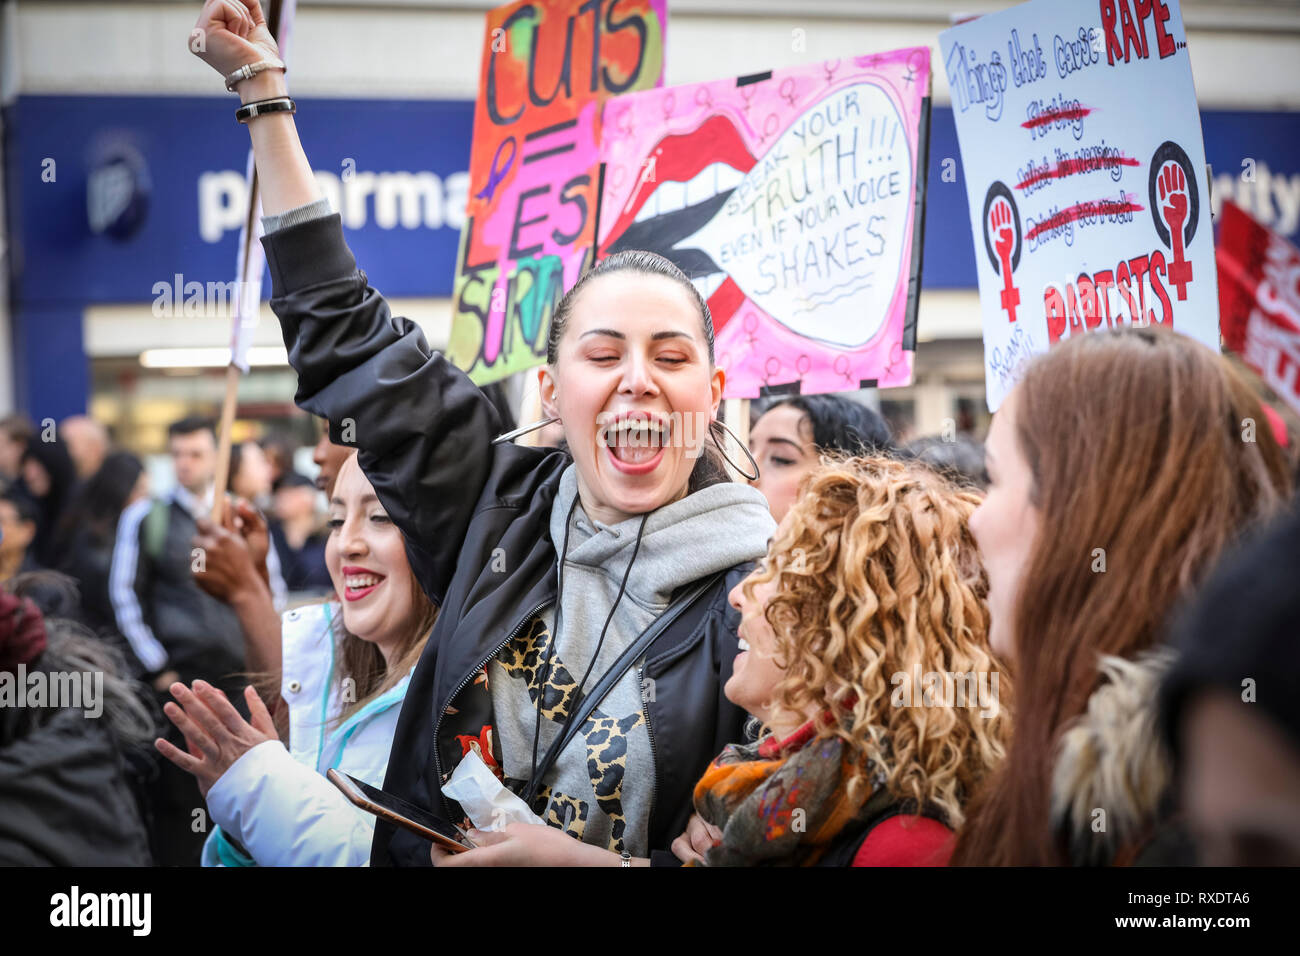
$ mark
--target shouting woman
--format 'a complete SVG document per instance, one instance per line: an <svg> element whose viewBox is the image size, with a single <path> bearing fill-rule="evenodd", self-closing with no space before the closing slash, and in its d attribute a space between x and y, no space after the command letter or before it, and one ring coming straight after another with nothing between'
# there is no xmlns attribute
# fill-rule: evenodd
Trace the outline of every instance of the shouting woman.
<svg viewBox="0 0 1300 956"><path fill-rule="evenodd" d="M395 316L355 262L299 143L276 46L257 0L208 0L197 24L207 40L198 55L225 76L244 102L261 188L273 299L299 382L297 404L329 420L332 436L356 442L359 463L408 543L412 569L440 613L403 704L383 789L456 821L462 810L443 796L442 785L471 752L551 826L512 825L483 837L457 863L631 863L667 849L690 815L692 785L715 753L740 735L745 715L721 694L736 653L736 620L726 596L764 550L774 524L759 491L727 479L717 416L726 374L714 364L712 322L707 306L684 274L659 256L630 252L605 260L576 283L554 310L539 385L544 412L562 424L567 451L493 443L500 424L494 407L461 371L429 347L416 324ZM429 843L382 823L376 827L373 863L429 864Z"/></svg>

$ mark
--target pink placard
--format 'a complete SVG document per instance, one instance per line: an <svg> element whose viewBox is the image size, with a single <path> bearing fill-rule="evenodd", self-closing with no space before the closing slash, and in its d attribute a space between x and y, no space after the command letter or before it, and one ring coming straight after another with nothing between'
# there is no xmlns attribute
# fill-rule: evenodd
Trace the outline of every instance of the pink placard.
<svg viewBox="0 0 1300 956"><path fill-rule="evenodd" d="M765 75L647 91L613 98L605 104L600 154L605 170L598 235L600 257L625 249L649 249L671 258L690 275L709 303L715 326L717 363L727 371L726 397L758 397L763 389L798 383L802 393L839 392L868 385L899 386L911 383L918 264L913 238L924 175L923 149L930 70L929 48L920 47L775 71Z"/></svg>

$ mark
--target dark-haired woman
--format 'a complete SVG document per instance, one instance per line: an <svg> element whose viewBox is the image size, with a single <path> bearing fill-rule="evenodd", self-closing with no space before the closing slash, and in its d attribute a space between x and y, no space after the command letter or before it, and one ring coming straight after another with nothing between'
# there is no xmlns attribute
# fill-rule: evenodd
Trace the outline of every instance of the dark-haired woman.
<svg viewBox="0 0 1300 956"><path fill-rule="evenodd" d="M266 454L257 442L249 440L232 446L227 486L229 492L252 503L257 507L264 510L270 506L273 482L271 464Z"/></svg>
<svg viewBox="0 0 1300 956"><path fill-rule="evenodd" d="M32 553L38 565L47 568L55 567L60 557L56 539L58 525L64 511L76 490L77 482L75 467L63 441L32 440L22 458L20 486L37 504L38 511L36 535L32 545Z"/></svg>
<svg viewBox="0 0 1300 956"><path fill-rule="evenodd" d="M57 529L55 550L58 557L57 569L77 580L81 596L81 621L100 635L116 634L116 620L108 588L117 523L122 511L133 502L148 495L148 476L140 460L129 452L117 451L109 454L95 474L81 487L61 518Z"/></svg>
<svg viewBox="0 0 1300 956"><path fill-rule="evenodd" d="M568 452L493 443L501 424L492 405L461 371L428 347L417 325L395 316L357 268L337 218L320 198L289 112L264 112L248 121L262 187L273 298L299 378L298 403L356 439L360 463L389 514L406 535L413 570L441 611L402 708L384 790L460 822L461 809L442 796L442 785L468 752L475 752L551 826L510 825L458 859L462 863L574 862L626 865L668 848L689 817L693 782L724 744L741 736L745 715L721 693L737 650L736 618L725 597L764 549L775 524L760 493L729 478L715 451L724 434L715 424L726 374L714 365L712 324L706 305L681 271L657 256L631 253L606 260L573 286L551 316L547 365L538 373L543 408L563 423ZM198 20L208 42L198 55L224 75L277 54L259 3L208 1ZM429 864L429 843L380 823L372 863ZM285 95L285 75L272 67L234 85L245 102Z"/></svg>
<svg viewBox="0 0 1300 956"><path fill-rule="evenodd" d="M266 454L258 443L250 440L232 446L227 487L227 491L258 509L265 511L271 506L272 480L272 469ZM285 609L288 602L288 589L284 568L286 556L283 541L272 534L265 561L265 567L274 605L277 611Z"/></svg>
<svg viewBox="0 0 1300 956"><path fill-rule="evenodd" d="M817 466L823 454L843 454L855 456L869 456L888 452L891 445L890 431L883 418L866 405L837 395L785 396L768 405L751 426L749 441L750 450L759 466L760 477L750 482L766 497L775 520L780 521L796 500L802 479Z"/></svg>

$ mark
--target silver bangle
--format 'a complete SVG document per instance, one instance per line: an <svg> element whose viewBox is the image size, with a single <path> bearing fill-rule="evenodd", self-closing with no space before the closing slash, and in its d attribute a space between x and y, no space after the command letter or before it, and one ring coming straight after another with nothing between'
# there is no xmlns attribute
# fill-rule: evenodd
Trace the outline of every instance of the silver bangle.
<svg viewBox="0 0 1300 956"><path fill-rule="evenodd" d="M621 854L621 868L631 868L631 854L625 850Z"/></svg>
<svg viewBox="0 0 1300 956"><path fill-rule="evenodd" d="M278 69L287 73L287 68L283 62L277 59L266 59L249 64L243 65L225 77L225 85L228 92L235 92L234 88L236 84L268 69Z"/></svg>

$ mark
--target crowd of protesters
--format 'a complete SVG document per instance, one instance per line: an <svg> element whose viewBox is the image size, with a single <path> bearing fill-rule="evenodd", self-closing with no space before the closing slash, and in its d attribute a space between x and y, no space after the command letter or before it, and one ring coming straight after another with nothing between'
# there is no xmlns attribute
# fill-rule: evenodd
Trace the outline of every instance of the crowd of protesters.
<svg viewBox="0 0 1300 956"><path fill-rule="evenodd" d="M479 389L367 283L301 149L291 113L277 111L249 123L259 176L273 303L298 380L297 405L323 420L315 486L291 471L292 450L278 440L234 446L227 489L214 489L217 438L210 422L187 417L168 431L176 488L154 499L140 462L82 417L46 438L18 417L0 421L0 673L97 672L105 721L82 720L84 707L0 707L0 862L249 865L1088 865L1300 863L1300 697L1295 660L1300 531L1294 496L1295 441L1239 368L1199 343L1161 327L1076 335L1028 363L980 444L968 429L899 446L878 413L848 396L786 396L761 404L744 443L721 420L726 371L715 364L710 309L686 274L658 254L623 251L598 262L556 303L536 384L540 420L517 430L499 388ZM256 2L207 2L201 57L224 75L274 49ZM353 806L325 777L336 769L467 832L470 849L439 844ZM284 74L266 69L237 85L245 102L285 94ZM318 490L328 498L328 531L315 525ZM211 515L217 495L230 493L221 521Z"/></svg>
<svg viewBox="0 0 1300 956"><path fill-rule="evenodd" d="M216 439L210 421L188 417L169 429L176 488L156 499L140 458L103 440L74 456L62 423L46 441L19 415L1 420L0 671L102 673L103 720L87 720L76 707L0 708L0 861L21 864L283 865L605 863L857 865L1299 863L1300 719L1293 704L1294 578L1300 564L1289 437L1238 369L1192 341L1154 329L1080 338L1038 358L995 418L985 448L966 434L897 444L872 408L843 396L782 397L757 406L746 454L725 436L679 462L686 484L676 499L638 513L583 494L625 494L611 461L573 452L575 430L566 426L563 449L491 443L509 425L489 397L425 353L446 379L409 426L396 475L323 434L313 453L318 479L271 467L285 449L236 444L225 520L211 520ZM582 328L599 291L634 316L630 295L651 296L690 332L702 377L707 371L708 312L667 263L636 254L598 268L561 303L543 395L562 422L566 339ZM479 848L450 855L353 807L323 776L330 767L456 818ZM471 752L551 826L482 831L437 790ZM678 617L631 669L631 697L612 681L574 734L569 726L585 692L658 613ZM638 382L634 356L609 378L616 401L646 408L666 394L651 360ZM463 649L445 621L495 613L501 622ZM1092 386L1119 369L1144 400L1124 402ZM302 571L290 591L277 576L316 553L324 572ZM493 563L532 582L483 586ZM651 352L655 318L622 329ZM414 544L415 522L459 533ZM571 758L529 763L573 735ZM427 767L404 756L432 745L445 763ZM467 670L430 683L441 655ZM465 482L468 474L510 483L495 491ZM395 490L409 482L430 490L423 503ZM421 347L405 331L377 348ZM642 610L617 630L619 602ZM708 528L730 532L711 558Z"/></svg>

